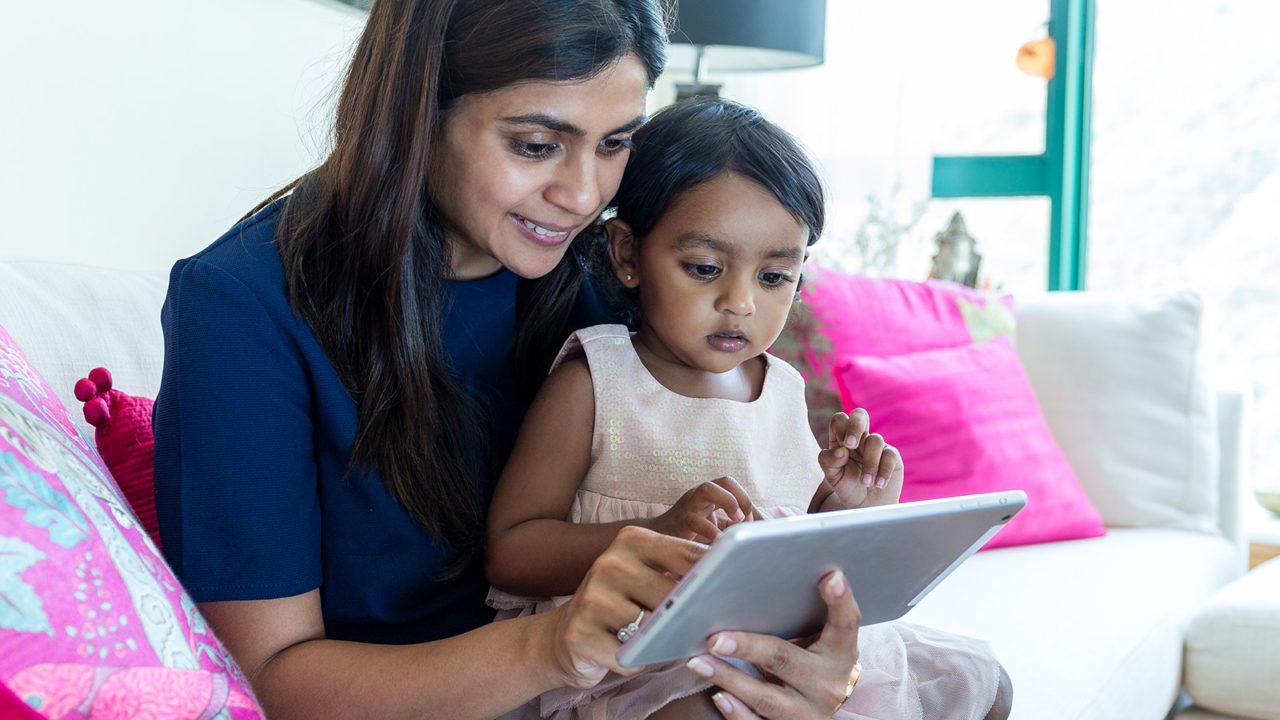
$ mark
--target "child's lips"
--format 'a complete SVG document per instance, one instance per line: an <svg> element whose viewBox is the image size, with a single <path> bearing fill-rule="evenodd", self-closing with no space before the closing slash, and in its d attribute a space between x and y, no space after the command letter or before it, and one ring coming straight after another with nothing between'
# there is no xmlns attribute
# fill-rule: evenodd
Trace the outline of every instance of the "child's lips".
<svg viewBox="0 0 1280 720"><path fill-rule="evenodd" d="M748 344L749 340L745 334L738 330L732 330L728 331L724 331L707 336L708 341L715 349L727 352L737 352L745 348Z"/></svg>

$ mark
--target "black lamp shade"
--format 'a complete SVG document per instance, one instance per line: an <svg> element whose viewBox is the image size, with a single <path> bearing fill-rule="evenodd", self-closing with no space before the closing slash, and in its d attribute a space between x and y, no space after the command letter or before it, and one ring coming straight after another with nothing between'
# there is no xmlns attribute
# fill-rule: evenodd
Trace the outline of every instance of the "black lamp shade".
<svg viewBox="0 0 1280 720"><path fill-rule="evenodd" d="M677 24L671 35L671 64L676 67L693 69L697 46L702 46L706 67L713 72L799 68L820 64L824 61L826 0L679 0Z"/></svg>

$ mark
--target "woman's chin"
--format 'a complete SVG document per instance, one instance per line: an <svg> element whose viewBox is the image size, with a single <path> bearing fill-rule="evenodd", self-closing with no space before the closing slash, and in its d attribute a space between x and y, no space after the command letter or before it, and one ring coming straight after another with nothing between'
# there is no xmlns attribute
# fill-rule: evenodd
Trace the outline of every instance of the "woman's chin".
<svg viewBox="0 0 1280 720"><path fill-rule="evenodd" d="M557 266L564 256L570 244L566 243L557 249L538 252L524 253L508 258L499 258L500 262L519 277L530 280L536 279L547 275Z"/></svg>

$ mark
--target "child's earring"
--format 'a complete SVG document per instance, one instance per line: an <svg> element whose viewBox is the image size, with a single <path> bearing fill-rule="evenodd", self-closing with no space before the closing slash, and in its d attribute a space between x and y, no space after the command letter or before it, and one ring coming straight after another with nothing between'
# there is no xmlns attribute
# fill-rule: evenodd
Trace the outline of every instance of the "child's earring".
<svg viewBox="0 0 1280 720"><path fill-rule="evenodd" d="M627 282L631 282L633 277L631 274L627 274L626 276L626 280Z"/></svg>

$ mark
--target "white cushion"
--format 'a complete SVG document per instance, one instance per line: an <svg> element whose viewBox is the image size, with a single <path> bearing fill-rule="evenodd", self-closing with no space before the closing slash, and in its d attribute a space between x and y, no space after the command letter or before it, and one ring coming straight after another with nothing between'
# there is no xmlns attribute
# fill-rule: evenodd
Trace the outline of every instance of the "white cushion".
<svg viewBox="0 0 1280 720"><path fill-rule="evenodd" d="M0 323L11 335L68 410L85 437L92 439L92 428L84 421L80 404L73 395L74 383L95 367L106 367L113 375L115 388L130 394L154 398L158 391L163 363L163 339L159 319L167 285L167 273L125 271L65 263L0 260Z"/></svg>
<svg viewBox="0 0 1280 720"><path fill-rule="evenodd" d="M1202 301L1192 292L1130 294L1090 292L1045 294L1018 299L1018 352L1033 386L1046 422L1107 526L1178 528L1216 532L1218 446L1216 432L1216 405L1208 375L1210 357L1204 339Z"/></svg>
<svg viewBox="0 0 1280 720"><path fill-rule="evenodd" d="M1261 565L1211 598L1193 620L1186 635L1186 690L1198 706L1220 712L1265 720L1280 720L1280 558Z"/></svg>
<svg viewBox="0 0 1280 720"><path fill-rule="evenodd" d="M1014 720L1114 720L1118 718L1162 720L1180 690L1182 629L1200 602L1239 574L1237 555L1227 540L1200 532L1154 529L1113 529L1106 537L984 551L969 559L905 617L907 621L987 640L1013 680Z"/></svg>

